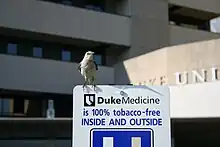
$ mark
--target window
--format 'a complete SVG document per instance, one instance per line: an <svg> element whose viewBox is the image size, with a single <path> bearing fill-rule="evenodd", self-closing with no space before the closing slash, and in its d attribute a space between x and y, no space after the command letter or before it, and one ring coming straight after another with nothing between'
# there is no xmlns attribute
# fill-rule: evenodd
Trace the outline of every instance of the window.
<svg viewBox="0 0 220 147"><path fill-rule="evenodd" d="M101 65L102 63L102 56L100 55L94 55L94 59L96 63L96 64Z"/></svg>
<svg viewBox="0 0 220 147"><path fill-rule="evenodd" d="M62 50L62 60L65 61L70 61L71 59L71 52L66 50Z"/></svg>
<svg viewBox="0 0 220 147"><path fill-rule="evenodd" d="M86 0L86 5L84 6L88 9L98 11L103 11L104 2L101 0Z"/></svg>
<svg viewBox="0 0 220 147"><path fill-rule="evenodd" d="M34 47L33 50L33 56L36 57L42 57L42 48L40 47Z"/></svg>
<svg viewBox="0 0 220 147"><path fill-rule="evenodd" d="M19 98L15 98L14 101L14 113L22 113L23 115L24 111L24 99Z"/></svg>
<svg viewBox="0 0 220 147"><path fill-rule="evenodd" d="M17 54L17 44L9 43L7 47L7 53L10 54Z"/></svg>
<svg viewBox="0 0 220 147"><path fill-rule="evenodd" d="M0 101L0 116L10 115L10 99L5 98L1 98Z"/></svg>
<svg viewBox="0 0 220 147"><path fill-rule="evenodd" d="M67 5L72 5L72 0L62 0L62 4Z"/></svg>
<svg viewBox="0 0 220 147"><path fill-rule="evenodd" d="M72 112L71 114L73 107L72 102L73 102L72 98L68 96L64 96L64 98L62 99L55 99L54 102L54 108L56 112L55 113L56 117L72 117ZM65 110L64 108L65 106Z"/></svg>
<svg viewBox="0 0 220 147"><path fill-rule="evenodd" d="M92 5L86 5L85 7L90 10L93 10L102 12L103 10L102 11L101 7Z"/></svg>

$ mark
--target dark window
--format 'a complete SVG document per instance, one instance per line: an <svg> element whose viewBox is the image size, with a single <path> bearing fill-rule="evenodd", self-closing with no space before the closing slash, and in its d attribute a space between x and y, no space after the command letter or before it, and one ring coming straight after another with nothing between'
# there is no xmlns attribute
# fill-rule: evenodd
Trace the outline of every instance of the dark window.
<svg viewBox="0 0 220 147"><path fill-rule="evenodd" d="M24 99L19 98L15 98L14 101L14 113L24 113Z"/></svg>
<svg viewBox="0 0 220 147"><path fill-rule="evenodd" d="M198 28L202 30L209 31L210 31L210 21L206 21L208 22L205 22L201 24L198 25Z"/></svg>
<svg viewBox="0 0 220 147"><path fill-rule="evenodd" d="M72 102L72 98L69 98L69 96L64 96L63 99L58 99L54 100L54 105L55 113L56 117L72 117L72 111L73 107Z"/></svg>
<svg viewBox="0 0 220 147"><path fill-rule="evenodd" d="M193 12L191 15L187 16L180 12L181 13L177 12L180 10L185 11L183 10L190 11L195 11L195 15L197 10L193 9L189 10L186 10L190 8L188 8L179 6L170 4L172 5L169 5L169 21L176 25L181 26L187 27L188 28L197 29L201 30L210 31L210 20L208 19L204 19L206 20L196 17L195 16Z"/></svg>
<svg viewBox="0 0 220 147"><path fill-rule="evenodd" d="M71 52L66 50L62 50L62 60L65 61L70 61L71 59Z"/></svg>
<svg viewBox="0 0 220 147"><path fill-rule="evenodd" d="M104 9L104 2L101 0L86 0L86 5L84 6L88 9L98 11L103 11Z"/></svg>
<svg viewBox="0 0 220 147"><path fill-rule="evenodd" d="M10 54L17 54L17 44L9 43L7 47L7 53Z"/></svg>
<svg viewBox="0 0 220 147"><path fill-rule="evenodd" d="M5 116L3 115L9 115L10 111L10 99L5 98L1 98L3 99L0 99L0 115L3 116L1 115Z"/></svg>
<svg viewBox="0 0 220 147"><path fill-rule="evenodd" d="M41 47L34 47L33 50L33 56L36 57L42 57L43 52Z"/></svg>
<svg viewBox="0 0 220 147"><path fill-rule="evenodd" d="M67 5L72 5L72 0L62 0L62 4Z"/></svg>
<svg viewBox="0 0 220 147"><path fill-rule="evenodd" d="M0 44L0 53L5 53L6 45L2 38L1 37Z"/></svg>
<svg viewBox="0 0 220 147"><path fill-rule="evenodd" d="M97 64L100 65L102 64L102 56L100 55L94 55L94 59Z"/></svg>
<svg viewBox="0 0 220 147"><path fill-rule="evenodd" d="M86 5L85 7L90 10L93 10L102 12L103 11L101 7L92 5Z"/></svg>

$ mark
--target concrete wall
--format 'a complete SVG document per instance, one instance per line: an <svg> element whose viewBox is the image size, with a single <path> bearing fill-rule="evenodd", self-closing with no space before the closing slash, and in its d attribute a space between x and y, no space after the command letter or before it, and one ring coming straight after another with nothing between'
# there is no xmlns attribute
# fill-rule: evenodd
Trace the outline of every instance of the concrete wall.
<svg viewBox="0 0 220 147"><path fill-rule="evenodd" d="M167 54L165 50L158 50L144 55L127 60L123 62L123 65L128 78L128 82L130 81L131 83L136 84L150 84L148 83L160 84L160 77L165 76L167 72L166 57L167 59L166 54ZM120 76L120 78L126 78L125 76L121 76L122 71L117 68L114 70L120 70L116 72L120 73L119 74L114 76ZM126 79L121 79L124 80Z"/></svg>
<svg viewBox="0 0 220 147"><path fill-rule="evenodd" d="M182 27L177 26L173 25L170 25L170 45L176 45L198 41L208 40L220 38L220 34L213 33L205 31L193 29Z"/></svg>
<svg viewBox="0 0 220 147"><path fill-rule="evenodd" d="M207 118L214 117L212 118L220 117L220 109L219 105L220 101L219 97L220 93L220 82L214 82L212 83L199 84L195 84L180 86L171 86L170 88L171 108L171 117L174 118Z"/></svg>
<svg viewBox="0 0 220 147"><path fill-rule="evenodd" d="M130 45L130 20L128 17L92 11L86 9L82 9L49 2L45 2L37 0L21 0L17 1L11 0L0 0L0 27L12 28L34 32L43 33L80 39L84 39L103 42L112 43L122 45Z"/></svg>
<svg viewBox="0 0 220 147"><path fill-rule="evenodd" d="M178 5L187 7L191 8L200 9L206 11L215 13L220 14L220 1L218 0L210 0L201 2L200 0L183 0L185 1L181 0L169 0L169 3Z"/></svg>
<svg viewBox="0 0 220 147"><path fill-rule="evenodd" d="M198 42L187 44L165 48L165 49L167 53L167 59L166 63L167 67L167 73L166 75L168 80L167 80L169 84L176 84L176 79L174 73L177 72L185 72L183 71L189 72L188 76L188 83L192 83L192 75L191 70L195 70L199 72L201 71L198 69L203 69L207 70L207 82L211 82L211 73L210 68L213 67L220 67L220 60L219 56L220 52L219 48L220 44L220 39L213 39L215 40L210 40L206 41ZM220 73L218 70L218 78L220 77Z"/></svg>
<svg viewBox="0 0 220 147"><path fill-rule="evenodd" d="M74 63L70 63L58 61L42 59L36 59L32 58L15 56L7 55L0 55L0 67L1 71L0 72L0 88L20 90L20 89L24 90L35 91L48 92L55 93L72 94L72 88L77 84L83 84L84 80L80 74L77 69L78 64ZM114 84L114 68L100 66L97 75L97 84Z"/></svg>
<svg viewBox="0 0 220 147"><path fill-rule="evenodd" d="M168 4L166 0L139 0L137 1L133 0L131 3L131 47L127 54L126 53L125 58L135 57L146 53L150 51L155 50L161 47L167 46L169 42L169 38L166 36L169 36L168 15Z"/></svg>
<svg viewBox="0 0 220 147"><path fill-rule="evenodd" d="M135 84L141 83L142 84L167 84L171 85L176 84L176 80L175 73L180 71L181 73L185 71L189 72L188 77L188 83L192 83L192 74L190 73L192 70L196 70L200 73L199 69L207 69L207 82L211 82L211 73L210 68L214 66L220 68L220 60L219 56L220 52L219 48L220 44L220 39L215 39L213 40L198 42L163 48L153 52L134 58L124 61L123 65L129 81ZM220 77L220 73L218 70L218 77ZM115 76L119 76L123 72L118 72L121 73ZM161 77L164 82L161 83ZM122 75L121 78L125 78Z"/></svg>
<svg viewBox="0 0 220 147"><path fill-rule="evenodd" d="M123 59L124 60L137 57L147 53L158 49L159 48L169 45L169 29L168 8L168 4L167 0L132 0L131 2L127 0L126 6L129 7L128 12L131 12L130 17L131 15L131 33L130 48L126 51L125 51L123 55L118 58L122 61L117 63L114 67L115 67L115 72L116 84L120 84L129 83L129 79L127 74L126 72L126 68L123 63ZM138 69L133 69L136 70Z"/></svg>

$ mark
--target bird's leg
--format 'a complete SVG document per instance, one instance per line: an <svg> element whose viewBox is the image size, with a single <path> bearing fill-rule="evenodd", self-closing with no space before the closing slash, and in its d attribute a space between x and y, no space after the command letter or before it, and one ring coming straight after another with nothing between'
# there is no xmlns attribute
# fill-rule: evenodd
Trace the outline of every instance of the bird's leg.
<svg viewBox="0 0 220 147"><path fill-rule="evenodd" d="M86 80L83 85L83 90L85 88L86 82Z"/></svg>
<svg viewBox="0 0 220 147"><path fill-rule="evenodd" d="M96 86L95 82L95 78L93 76L92 80L92 84L95 91Z"/></svg>
<svg viewBox="0 0 220 147"><path fill-rule="evenodd" d="M86 85L88 80L87 79L86 77L85 80L85 81L83 85L83 89L84 89Z"/></svg>
<svg viewBox="0 0 220 147"><path fill-rule="evenodd" d="M93 85L94 92L96 89L96 85Z"/></svg>

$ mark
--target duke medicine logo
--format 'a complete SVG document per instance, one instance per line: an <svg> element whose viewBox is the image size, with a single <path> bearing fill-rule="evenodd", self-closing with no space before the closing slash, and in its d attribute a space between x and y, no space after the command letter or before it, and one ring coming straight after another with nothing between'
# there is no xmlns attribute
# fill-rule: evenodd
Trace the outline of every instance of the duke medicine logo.
<svg viewBox="0 0 220 147"><path fill-rule="evenodd" d="M95 105L95 94L84 94L84 106L87 107L94 107Z"/></svg>
<svg viewBox="0 0 220 147"><path fill-rule="evenodd" d="M106 129L102 128L104 129L93 129L91 130L90 139L90 147L154 147L153 138L153 130L149 129Z"/></svg>

